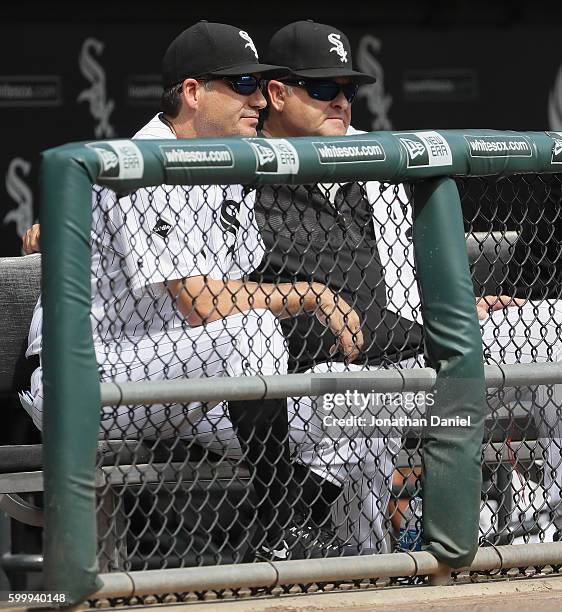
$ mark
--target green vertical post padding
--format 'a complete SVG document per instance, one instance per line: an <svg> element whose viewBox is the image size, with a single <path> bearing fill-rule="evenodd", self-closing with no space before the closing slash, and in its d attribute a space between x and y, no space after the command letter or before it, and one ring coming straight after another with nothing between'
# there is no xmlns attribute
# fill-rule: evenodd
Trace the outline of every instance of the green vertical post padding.
<svg viewBox="0 0 562 612"><path fill-rule="evenodd" d="M75 603L102 586L97 576L94 477L97 441L100 419L100 390L92 339L90 316L90 275L91 181L83 168L74 160L57 155L55 151L43 155L41 174L41 196L42 296L44 311L43 339L44 427L45 527L44 556L44 577L46 590L69 593L68 603Z"/></svg>
<svg viewBox="0 0 562 612"><path fill-rule="evenodd" d="M424 180L415 186L413 237L424 319L426 364L438 371L433 406L427 406L428 427L424 428L423 453L423 495L424 501L423 524L426 549L447 565L457 568L470 564L477 550L481 484L481 453L486 410L485 385L481 337L468 261L459 195L454 181L448 177ZM470 425L447 426L430 424L432 417L470 419Z"/></svg>

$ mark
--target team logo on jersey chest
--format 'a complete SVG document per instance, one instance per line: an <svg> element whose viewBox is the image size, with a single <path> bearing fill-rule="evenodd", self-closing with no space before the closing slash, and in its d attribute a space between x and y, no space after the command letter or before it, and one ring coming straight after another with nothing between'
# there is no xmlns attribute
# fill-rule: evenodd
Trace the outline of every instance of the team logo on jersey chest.
<svg viewBox="0 0 562 612"><path fill-rule="evenodd" d="M241 203L233 200L224 200L221 205L220 218L220 222L223 229L223 237L228 248L228 252L233 258L235 257L237 234L240 227L240 221L238 219Z"/></svg>
<svg viewBox="0 0 562 612"><path fill-rule="evenodd" d="M152 233L156 234L165 239L169 234L172 228L172 224L165 219L163 217L159 216L153 229L152 228Z"/></svg>

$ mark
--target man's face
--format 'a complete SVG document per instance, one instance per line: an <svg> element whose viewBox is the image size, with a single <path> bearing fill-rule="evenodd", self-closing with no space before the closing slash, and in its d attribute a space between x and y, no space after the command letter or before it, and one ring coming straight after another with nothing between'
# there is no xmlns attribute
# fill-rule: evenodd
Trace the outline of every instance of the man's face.
<svg viewBox="0 0 562 612"><path fill-rule="evenodd" d="M197 113L195 121L197 134L198 137L248 136L256 136L256 130L260 109L265 108L266 102L259 86L250 94L243 93L253 88L246 74L243 78L231 77L227 80L219 79L212 79L207 86L203 86L201 105ZM257 75L252 75L258 80Z"/></svg>
<svg viewBox="0 0 562 612"><path fill-rule="evenodd" d="M291 85L293 95L287 95L285 101L282 114L282 120L288 134L292 136L336 136L345 135L349 126L351 118L351 104L346 98L343 91L339 91L334 99L329 101L324 101L311 97L305 87ZM341 85L348 84L351 80L341 77L330 79Z"/></svg>

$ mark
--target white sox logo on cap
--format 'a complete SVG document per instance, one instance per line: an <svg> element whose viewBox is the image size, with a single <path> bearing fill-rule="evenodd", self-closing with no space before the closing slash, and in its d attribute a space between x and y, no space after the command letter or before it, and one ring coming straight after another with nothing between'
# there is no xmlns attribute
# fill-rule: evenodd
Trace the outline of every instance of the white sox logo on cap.
<svg viewBox="0 0 562 612"><path fill-rule="evenodd" d="M248 47L252 50L255 55L256 59L258 59L258 53L253 41L249 35L246 31L240 30L239 34L247 43L244 48Z"/></svg>
<svg viewBox="0 0 562 612"><path fill-rule="evenodd" d="M329 49L329 53L335 51L338 55L342 63L347 61L347 52L344 47L343 43L342 43L340 35L335 33L329 33L328 38L329 42L335 45Z"/></svg>

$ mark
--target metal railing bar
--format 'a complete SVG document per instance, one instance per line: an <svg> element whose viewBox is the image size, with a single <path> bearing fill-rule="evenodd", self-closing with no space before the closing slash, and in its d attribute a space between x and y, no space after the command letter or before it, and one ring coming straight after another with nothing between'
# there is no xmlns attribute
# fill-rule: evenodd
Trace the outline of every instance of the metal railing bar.
<svg viewBox="0 0 562 612"><path fill-rule="evenodd" d="M185 592L253 587L264 587L300 583L323 582L420 575L434 575L443 571L443 567L434 556L427 552L414 552L335 558L217 566L212 568L206 567L140 571L136 572L100 574L104 586L89 599L139 596L164 593ZM463 570L481 571L515 567L562 565L562 542L499 546L479 548L472 564Z"/></svg>
<svg viewBox="0 0 562 612"><path fill-rule="evenodd" d="M315 374L293 374L273 376L259 376L186 379L182 380L130 382L120 383L110 382L100 383L102 406L152 403L171 403L197 401L257 399L307 396L356 390L363 393L380 392L430 391L436 382L436 372L430 368L388 369L357 372L339 372ZM489 389L504 386L514 386L562 383L562 363L531 363L523 364L485 366L486 384Z"/></svg>

